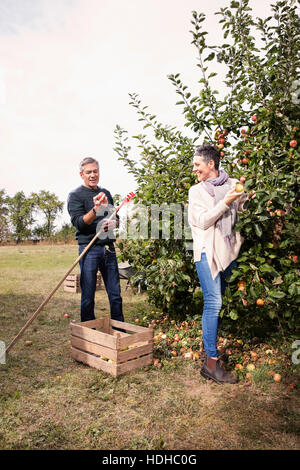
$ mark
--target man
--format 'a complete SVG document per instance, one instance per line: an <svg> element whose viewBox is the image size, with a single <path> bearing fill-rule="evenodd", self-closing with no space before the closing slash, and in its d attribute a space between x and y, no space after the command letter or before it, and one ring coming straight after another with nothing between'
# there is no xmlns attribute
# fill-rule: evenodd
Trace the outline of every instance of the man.
<svg viewBox="0 0 300 470"><path fill-rule="evenodd" d="M68 211L70 215L72 223L76 229L76 236L79 246L79 255L93 238L99 229L101 223L105 230L99 236L91 247L80 261L81 311L81 322L95 319L94 310L94 302L98 269L100 270L106 289L110 304L110 313L113 320L124 321L118 267L114 245L115 238L112 230L116 227L118 219L108 221L107 217L113 208L113 199L109 191L106 189L98 187L99 178L100 178L98 162L92 158L84 158L80 165L80 175L84 183L68 195Z"/></svg>
<svg viewBox="0 0 300 470"><path fill-rule="evenodd" d="M217 346L217 337L219 314L222 304L222 299L226 286L225 279L230 275L242 243L242 239L239 233L234 232L234 226L237 219L237 212L241 210L244 199L244 192L238 194L235 190L236 180L231 179L225 171L219 168L219 152L214 146L204 145L196 149L193 161L193 171L197 176L199 183L190 188L189 193L188 219L192 232L193 242L194 260L203 294L204 306L202 317L202 326L204 350L204 360L201 371L201 375L218 383L233 383L237 381L236 377L224 370L220 364Z"/></svg>

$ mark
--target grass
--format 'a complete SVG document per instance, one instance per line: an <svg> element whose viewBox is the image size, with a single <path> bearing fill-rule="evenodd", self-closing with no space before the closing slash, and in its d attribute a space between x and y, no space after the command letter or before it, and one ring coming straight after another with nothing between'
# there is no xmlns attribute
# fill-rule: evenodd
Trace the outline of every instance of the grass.
<svg viewBox="0 0 300 470"><path fill-rule="evenodd" d="M77 362L71 358L69 324L72 319L79 320L80 294L66 293L61 287L7 355L6 364L0 365L0 449L137 449L150 450L173 449L257 449L295 450L299 448L299 382L294 374L299 373L297 366L285 377L286 355L272 367L283 374L283 381L277 384L272 381L269 364L263 363L252 372L250 383L243 374L238 385L218 385L201 379L199 361L192 361L180 356L173 358L161 357L161 350L155 342L155 352L160 358L159 367L149 366L116 378ZM0 338L7 346L77 257L77 247L73 245L17 246L0 247ZM130 287L126 291L126 281L121 281L125 320L132 323L151 315L152 309L147 303L145 294L134 295ZM96 291L96 318L104 315L109 311L105 290ZM155 334L162 329L162 324L157 324ZM25 346L25 340L32 340L32 346ZM288 388L292 380L294 387ZM237 354L239 361L243 357ZM69 318L63 316L68 312Z"/></svg>

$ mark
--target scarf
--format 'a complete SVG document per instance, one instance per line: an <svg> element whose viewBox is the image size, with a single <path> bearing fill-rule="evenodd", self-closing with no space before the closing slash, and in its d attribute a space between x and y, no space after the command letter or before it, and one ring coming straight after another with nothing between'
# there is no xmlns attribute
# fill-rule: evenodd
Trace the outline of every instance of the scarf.
<svg viewBox="0 0 300 470"><path fill-rule="evenodd" d="M235 244L236 240L235 231L234 233L233 228L237 220L237 213L238 205L237 201L232 202L228 209L216 222L216 226L220 231L224 239L226 244L231 247ZM214 199L215 206L219 201L223 199L227 192L231 189L231 185L229 181L229 175L222 169L220 169L218 177L214 178L209 178L203 181L204 186L207 191Z"/></svg>

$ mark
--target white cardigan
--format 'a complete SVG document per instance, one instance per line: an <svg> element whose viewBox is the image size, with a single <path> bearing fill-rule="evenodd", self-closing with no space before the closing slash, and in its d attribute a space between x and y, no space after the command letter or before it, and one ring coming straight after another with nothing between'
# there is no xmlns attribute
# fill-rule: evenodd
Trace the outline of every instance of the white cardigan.
<svg viewBox="0 0 300 470"><path fill-rule="evenodd" d="M216 226L216 222L229 208L223 200L214 205L214 199L206 190L202 182L190 187L189 193L188 220L192 232L193 242L194 262L201 261L201 252L205 251L213 279L214 279L220 271L224 271L232 261L236 259L239 253L243 240L239 232L236 232L236 240L235 245L231 248L227 246L220 231ZM238 209L242 211L242 207L245 200L245 196L241 196ZM229 178L232 189L237 181L236 179Z"/></svg>

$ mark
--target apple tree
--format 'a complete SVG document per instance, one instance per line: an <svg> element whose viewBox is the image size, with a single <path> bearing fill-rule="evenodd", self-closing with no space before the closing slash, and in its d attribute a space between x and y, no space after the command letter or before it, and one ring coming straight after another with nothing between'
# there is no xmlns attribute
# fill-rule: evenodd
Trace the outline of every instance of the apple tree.
<svg viewBox="0 0 300 470"><path fill-rule="evenodd" d="M300 89L299 65L300 23L295 0L278 1L271 6L272 14L266 18L254 18L248 0L232 1L217 13L225 42L220 45L207 44L207 33L203 28L205 14L192 11L192 43L196 49L200 91L193 97L178 73L168 76L179 98L176 104L182 107L188 138L182 130L161 124L141 103L137 95L131 94L131 103L136 109L143 128L142 133L135 136L139 160L131 157L133 150L125 130L116 126L116 151L127 168L134 176L138 185L137 202L148 204L176 203L187 204L188 190L195 181L191 173L191 161L194 147L208 141L219 147L223 168L243 183L247 194L247 201L236 228L241 232L245 240L238 259L238 266L234 271L225 294L221 315L226 323L243 331L258 332L280 330L296 331L299 326L300 285L299 280L299 169L300 121L299 117ZM120 242L124 257L146 276L150 301L170 315L183 314L198 314L201 301L195 269L184 239L175 241L171 236L169 240L125 240ZM222 66L223 82L226 91L222 97L214 87L217 64Z"/></svg>

